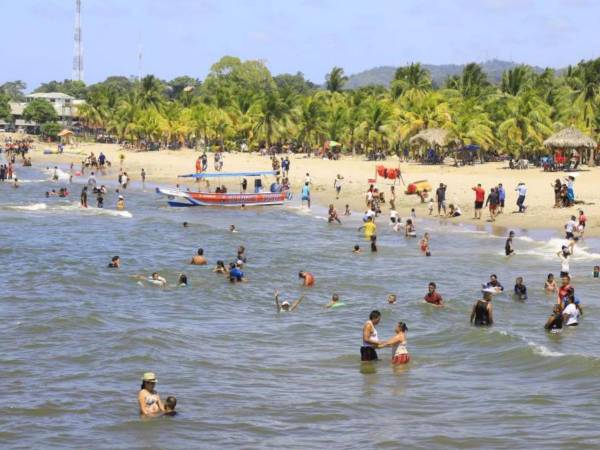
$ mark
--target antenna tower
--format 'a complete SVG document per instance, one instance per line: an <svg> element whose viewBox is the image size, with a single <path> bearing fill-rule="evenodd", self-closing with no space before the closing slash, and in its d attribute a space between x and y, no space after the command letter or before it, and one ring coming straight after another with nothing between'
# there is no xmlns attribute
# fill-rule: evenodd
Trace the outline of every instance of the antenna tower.
<svg viewBox="0 0 600 450"><path fill-rule="evenodd" d="M83 51L82 42L81 17L81 0L76 0L76 13L75 17L74 40L73 69L72 76L72 80L77 81L83 81L84 77L83 66Z"/></svg>

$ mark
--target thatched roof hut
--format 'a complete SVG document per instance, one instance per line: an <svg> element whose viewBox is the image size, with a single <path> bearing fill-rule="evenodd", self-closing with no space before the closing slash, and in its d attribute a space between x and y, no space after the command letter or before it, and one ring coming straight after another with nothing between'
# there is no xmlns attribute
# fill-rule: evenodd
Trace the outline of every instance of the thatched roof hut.
<svg viewBox="0 0 600 450"><path fill-rule="evenodd" d="M592 138L586 135L579 130L573 127L568 127L551 136L544 141L544 146L552 148L597 148L597 143Z"/></svg>
<svg viewBox="0 0 600 450"><path fill-rule="evenodd" d="M594 165L595 161L594 156L594 151L598 145L592 138L586 135L576 128L572 127L568 127L551 136L544 141L544 146L554 149L571 149L589 150L589 161L590 165Z"/></svg>
<svg viewBox="0 0 600 450"><path fill-rule="evenodd" d="M439 128L430 128L421 131L410 139L409 142L412 145L428 145L434 147L446 147L455 142L454 140L449 139L449 134L448 130L443 129Z"/></svg>

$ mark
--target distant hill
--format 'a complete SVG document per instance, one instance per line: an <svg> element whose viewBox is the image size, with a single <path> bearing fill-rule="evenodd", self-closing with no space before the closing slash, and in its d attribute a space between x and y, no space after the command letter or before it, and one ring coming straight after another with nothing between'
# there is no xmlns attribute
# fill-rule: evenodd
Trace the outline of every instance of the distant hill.
<svg viewBox="0 0 600 450"><path fill-rule="evenodd" d="M396 67L388 66L381 66L354 74L350 76L344 88L353 89L365 86L376 85L389 86L395 75ZM465 65L450 64L446 65L438 65L422 64L431 74L433 82L435 86L442 86L449 77L456 75L460 75ZM489 81L496 84L500 83L503 72L521 64L518 63L498 60L494 59L480 63L484 71L488 76ZM537 66L532 66L535 72L540 73L545 69Z"/></svg>

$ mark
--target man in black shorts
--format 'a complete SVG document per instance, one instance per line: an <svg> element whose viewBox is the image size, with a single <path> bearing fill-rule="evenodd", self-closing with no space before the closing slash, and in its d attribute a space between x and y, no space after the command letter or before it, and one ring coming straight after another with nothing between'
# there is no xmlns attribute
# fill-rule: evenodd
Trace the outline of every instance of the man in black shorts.
<svg viewBox="0 0 600 450"><path fill-rule="evenodd" d="M444 216L446 216L446 201L445 203L446 186L442 183L441 182L436 192L436 197L438 209L438 216L440 216L441 212L442 209L444 213Z"/></svg>

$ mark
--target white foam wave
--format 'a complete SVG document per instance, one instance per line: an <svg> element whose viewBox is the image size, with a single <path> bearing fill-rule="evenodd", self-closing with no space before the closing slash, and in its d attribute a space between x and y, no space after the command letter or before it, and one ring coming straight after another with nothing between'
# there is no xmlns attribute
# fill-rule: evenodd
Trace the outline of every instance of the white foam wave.
<svg viewBox="0 0 600 450"><path fill-rule="evenodd" d="M15 210L32 211L36 211L43 210L47 209L48 205L44 203L35 203L37 204L25 205L15 205L7 206L7 208Z"/></svg>
<svg viewBox="0 0 600 450"><path fill-rule="evenodd" d="M564 354L559 352L552 351L546 347L542 345L529 341L527 344L532 348L533 352L539 355L547 357L557 357L564 356Z"/></svg>
<svg viewBox="0 0 600 450"><path fill-rule="evenodd" d="M63 180L69 180L70 176L69 173L66 172L61 169L46 168L44 171L49 177L51 180L56 175L59 181Z"/></svg>

